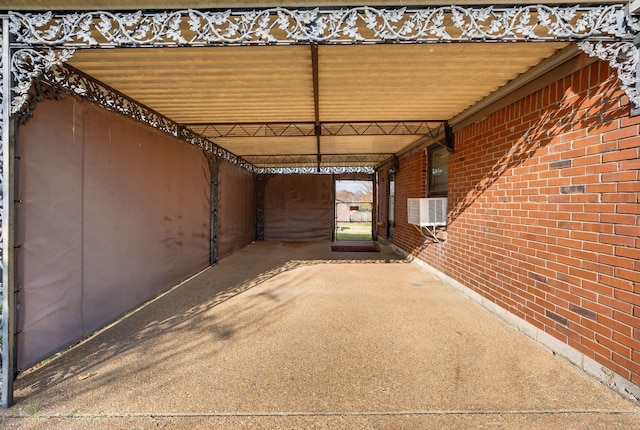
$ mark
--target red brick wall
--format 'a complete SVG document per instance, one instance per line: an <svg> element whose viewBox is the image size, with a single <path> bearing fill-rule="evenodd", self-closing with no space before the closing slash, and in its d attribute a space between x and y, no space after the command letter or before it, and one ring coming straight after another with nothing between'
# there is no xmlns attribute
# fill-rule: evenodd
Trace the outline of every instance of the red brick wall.
<svg viewBox="0 0 640 430"><path fill-rule="evenodd" d="M398 171L396 174L396 190L394 244L402 244L401 247L415 255L419 254L423 249L423 239L414 226L407 223L407 198L426 197L426 172L427 166L425 153L421 150L411 155L401 159Z"/></svg>
<svg viewBox="0 0 640 430"><path fill-rule="evenodd" d="M454 154L449 159L449 223L446 242L439 244L425 244L414 227L406 224L406 197L424 197L425 155L420 152L402 160L397 177L397 223L395 244L507 310L566 343L632 382L640 384L640 148L640 116L630 117L628 99L619 88L619 82L606 63L597 62L457 132Z"/></svg>

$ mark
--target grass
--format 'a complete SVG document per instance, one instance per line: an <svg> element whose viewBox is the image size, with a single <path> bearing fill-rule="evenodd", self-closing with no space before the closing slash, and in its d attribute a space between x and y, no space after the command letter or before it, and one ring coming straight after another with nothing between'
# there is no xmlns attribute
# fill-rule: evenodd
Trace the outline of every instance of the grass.
<svg viewBox="0 0 640 430"><path fill-rule="evenodd" d="M24 407L23 412L25 416L35 419L42 417L42 411L38 403L31 403Z"/></svg>
<svg viewBox="0 0 640 430"><path fill-rule="evenodd" d="M351 223L343 222L338 222L336 230L336 241L372 241L372 226L371 222L355 222Z"/></svg>

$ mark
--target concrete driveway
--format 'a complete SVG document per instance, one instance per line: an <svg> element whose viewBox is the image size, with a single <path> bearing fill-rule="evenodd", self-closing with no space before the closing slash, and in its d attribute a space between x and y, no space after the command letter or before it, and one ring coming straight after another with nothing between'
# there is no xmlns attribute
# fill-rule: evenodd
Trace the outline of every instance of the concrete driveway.
<svg viewBox="0 0 640 430"><path fill-rule="evenodd" d="M16 382L16 405L0 413L0 425L3 429L170 428L385 428L640 429L640 407L624 399L528 339L491 314L385 249L379 253L331 253L330 243L295 243L259 242L241 250L61 356L20 376Z"/></svg>

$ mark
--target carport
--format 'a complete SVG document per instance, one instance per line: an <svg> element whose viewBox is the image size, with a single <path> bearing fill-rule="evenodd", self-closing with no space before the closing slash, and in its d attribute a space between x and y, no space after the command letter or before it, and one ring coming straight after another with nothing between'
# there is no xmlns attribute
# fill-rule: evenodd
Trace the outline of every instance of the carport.
<svg viewBox="0 0 640 430"><path fill-rule="evenodd" d="M566 64L583 52L611 63L629 99L638 106L637 77L638 50L632 41L638 25L624 5L471 7L465 6L368 7L351 6L314 9L302 1L299 8L196 9L157 12L157 5L130 12L99 11L46 13L52 4L30 11L7 12L3 19L3 405L11 405L15 373L76 341L129 310L255 240L318 241L331 239L333 179L395 171L399 157L437 144L455 154L455 129L486 115L484 108L543 77L548 72ZM56 231L32 229L44 219L56 226ZM138 139L138 149L122 150L130 135ZM126 262L144 259L134 270ZM70 3L66 9L88 8Z"/></svg>

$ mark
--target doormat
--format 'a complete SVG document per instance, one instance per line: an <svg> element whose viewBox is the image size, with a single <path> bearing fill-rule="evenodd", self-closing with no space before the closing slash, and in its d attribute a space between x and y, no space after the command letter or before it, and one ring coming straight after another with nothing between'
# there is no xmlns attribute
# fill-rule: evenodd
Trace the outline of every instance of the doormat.
<svg viewBox="0 0 640 430"><path fill-rule="evenodd" d="M333 252L381 252L373 245L368 245L364 244L362 245L332 245L331 248Z"/></svg>

